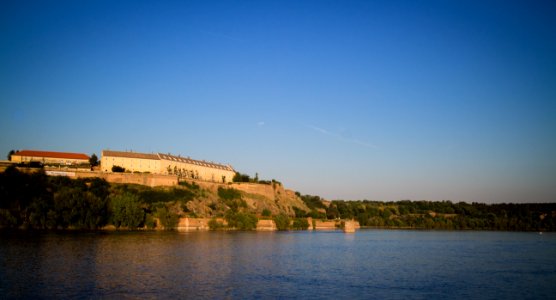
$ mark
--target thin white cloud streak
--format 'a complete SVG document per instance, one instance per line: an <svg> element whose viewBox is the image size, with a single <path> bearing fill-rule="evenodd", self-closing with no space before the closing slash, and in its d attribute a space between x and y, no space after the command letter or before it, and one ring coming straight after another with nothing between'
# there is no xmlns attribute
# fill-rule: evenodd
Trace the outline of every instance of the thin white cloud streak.
<svg viewBox="0 0 556 300"><path fill-rule="evenodd" d="M337 133L333 132L330 131L323 128L312 125L305 125L305 127L309 128L322 134L325 135L332 137L341 141L352 143L361 146L368 148L375 149L379 148L375 145L358 139L351 138L347 138Z"/></svg>

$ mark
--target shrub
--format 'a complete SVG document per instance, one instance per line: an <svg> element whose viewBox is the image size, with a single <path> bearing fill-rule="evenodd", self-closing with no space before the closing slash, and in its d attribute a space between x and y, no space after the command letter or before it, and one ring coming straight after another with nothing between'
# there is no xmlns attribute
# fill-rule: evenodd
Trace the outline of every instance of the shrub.
<svg viewBox="0 0 556 300"><path fill-rule="evenodd" d="M126 169L120 166L116 165L115 165L113 166L112 167L112 172L118 172L122 173L126 171Z"/></svg>
<svg viewBox="0 0 556 300"><path fill-rule="evenodd" d="M175 228L176 227L178 223L179 217L176 213L169 211L165 206L157 208L156 215L159 219L162 225L167 230L171 230Z"/></svg>
<svg viewBox="0 0 556 300"><path fill-rule="evenodd" d="M238 173L240 172L236 172L233 178L232 179L233 182L250 182L251 180L249 176L249 175Z"/></svg>
<svg viewBox="0 0 556 300"><path fill-rule="evenodd" d="M274 215L274 219L277 229L282 231L283 230L288 230L290 226L290 220L288 216L284 214L280 214L275 216Z"/></svg>
<svg viewBox="0 0 556 300"><path fill-rule="evenodd" d="M112 221L115 226L118 227L122 226L131 228L135 228L139 227L142 223L144 219L144 212L140 205L139 198L136 194L132 194L128 192L117 195L109 196L110 202L110 206L112 214Z"/></svg>
<svg viewBox="0 0 556 300"><path fill-rule="evenodd" d="M299 207L294 206L292 207L295 213L295 217L298 218L302 218L307 216L308 214L304 210L297 208Z"/></svg>
<svg viewBox="0 0 556 300"><path fill-rule="evenodd" d="M252 230L256 229L256 226L258 221L257 217L253 214L240 212L235 212L231 210L226 213L225 217L229 227L234 228L241 230Z"/></svg>
<svg viewBox="0 0 556 300"><path fill-rule="evenodd" d="M292 224L293 229L298 230L307 230L309 226L307 219L303 218L296 218L293 222L293 226Z"/></svg>
<svg viewBox="0 0 556 300"><path fill-rule="evenodd" d="M187 187L189 190L193 190L195 191L200 189L200 186L198 185L194 182L188 183L190 182L185 181L181 181L180 180L179 185Z"/></svg>
<svg viewBox="0 0 556 300"><path fill-rule="evenodd" d="M145 226L149 229L154 229L156 226L155 218L150 214L147 214L145 220Z"/></svg>
<svg viewBox="0 0 556 300"><path fill-rule="evenodd" d="M234 211L238 211L238 209L242 207L245 208L247 207L247 203L243 200L241 199L241 195L240 191L232 188L225 188L219 187L218 190L218 195L228 207Z"/></svg>
<svg viewBox="0 0 556 300"><path fill-rule="evenodd" d="M210 230L216 230L224 228L224 224L221 223L223 222L219 222L216 218L211 218L211 220L209 220L208 225Z"/></svg>
<svg viewBox="0 0 556 300"><path fill-rule="evenodd" d="M262 214L262 216L266 217L270 217L271 215L271 211L268 209L263 209Z"/></svg>
<svg viewBox="0 0 556 300"><path fill-rule="evenodd" d="M226 200L241 199L241 195L240 191L233 188L225 188L219 187L218 190L218 195L222 200Z"/></svg>

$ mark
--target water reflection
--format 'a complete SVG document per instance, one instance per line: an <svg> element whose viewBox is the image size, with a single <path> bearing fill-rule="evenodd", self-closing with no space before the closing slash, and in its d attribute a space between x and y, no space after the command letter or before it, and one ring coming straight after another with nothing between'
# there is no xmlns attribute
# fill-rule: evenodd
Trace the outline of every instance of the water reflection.
<svg viewBox="0 0 556 300"><path fill-rule="evenodd" d="M371 297L418 298L430 297L455 298L481 297L492 298L549 297L555 293L556 271L556 235L548 234L473 232L447 232L362 230L353 235L339 232L197 232L187 233L165 232L69 233L57 234L2 234L0 246L0 295L10 298L118 298L122 297L145 298L365 298Z"/></svg>

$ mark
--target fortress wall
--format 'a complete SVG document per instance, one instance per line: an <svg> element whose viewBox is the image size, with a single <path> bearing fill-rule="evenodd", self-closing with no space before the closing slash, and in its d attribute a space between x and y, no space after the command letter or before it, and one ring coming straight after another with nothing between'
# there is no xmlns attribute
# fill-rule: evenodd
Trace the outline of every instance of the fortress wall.
<svg viewBox="0 0 556 300"><path fill-rule="evenodd" d="M314 220L315 223L314 230L338 230L342 221L345 222L345 228L346 228L352 232L356 229L360 229L360 225L358 221L352 220L325 220L327 221L319 220ZM311 226L311 221L310 224Z"/></svg>
<svg viewBox="0 0 556 300"><path fill-rule="evenodd" d="M201 231L199 230L205 231L209 230L208 222L211 220L207 218L190 218L184 217L186 218L180 218L176 229L179 231Z"/></svg>
<svg viewBox="0 0 556 300"><path fill-rule="evenodd" d="M258 221L256 229L258 231L276 231L277 229L276 225L274 221L275 220L258 220Z"/></svg>
<svg viewBox="0 0 556 300"><path fill-rule="evenodd" d="M270 199L274 200L275 198L275 191L272 185L268 185L255 183L234 183L229 186L231 187L238 190L248 193L253 194L257 194L262 195Z"/></svg>
<svg viewBox="0 0 556 300"><path fill-rule="evenodd" d="M335 220L325 221L319 220L315 220L315 225L314 230L334 230L338 229L336 226L337 223L340 223Z"/></svg>
<svg viewBox="0 0 556 300"><path fill-rule="evenodd" d="M55 171L46 171L51 173L48 175L66 176L74 178L88 178L97 177L102 178L109 182L114 183L138 184L152 187L157 186L173 186L178 184L177 176L168 175L148 174L126 173L116 173L90 172L83 172L77 171L73 172Z"/></svg>
<svg viewBox="0 0 556 300"><path fill-rule="evenodd" d="M110 172L113 166L119 166L124 168L129 171L148 172L155 174L160 174L161 169L161 165L159 160L146 159L135 158L115 157L109 157L103 156L101 159L101 164L102 170L106 172Z"/></svg>

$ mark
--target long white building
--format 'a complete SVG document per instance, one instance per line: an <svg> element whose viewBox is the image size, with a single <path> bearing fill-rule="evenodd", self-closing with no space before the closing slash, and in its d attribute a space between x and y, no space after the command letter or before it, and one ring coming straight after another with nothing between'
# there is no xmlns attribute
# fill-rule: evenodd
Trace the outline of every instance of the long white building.
<svg viewBox="0 0 556 300"><path fill-rule="evenodd" d="M111 172L114 166L125 168L125 171L158 174L164 174L177 175L182 178L197 179L207 181L227 183L232 182L235 172L232 166L226 165L167 154L159 153L150 154L146 153L128 152L107 150L103 150L101 160L101 169L105 172Z"/></svg>

